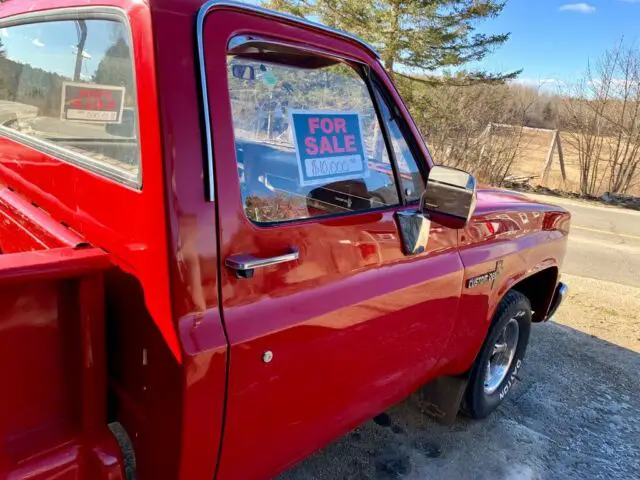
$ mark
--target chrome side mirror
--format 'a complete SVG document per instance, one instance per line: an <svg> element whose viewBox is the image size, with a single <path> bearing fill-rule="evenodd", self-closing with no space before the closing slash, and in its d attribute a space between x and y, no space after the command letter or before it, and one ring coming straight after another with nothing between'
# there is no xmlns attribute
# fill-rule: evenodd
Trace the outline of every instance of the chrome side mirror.
<svg viewBox="0 0 640 480"><path fill-rule="evenodd" d="M425 190L421 199L421 211L443 225L452 228L463 228L472 216L476 203L476 180L474 176L461 170L442 166L433 166L430 171Z"/></svg>

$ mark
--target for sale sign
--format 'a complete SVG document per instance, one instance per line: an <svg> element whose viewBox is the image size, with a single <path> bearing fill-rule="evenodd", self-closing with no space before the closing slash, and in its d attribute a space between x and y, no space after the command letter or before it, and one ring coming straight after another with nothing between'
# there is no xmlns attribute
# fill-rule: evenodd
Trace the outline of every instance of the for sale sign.
<svg viewBox="0 0 640 480"><path fill-rule="evenodd" d="M366 177L369 173L365 153L361 129L360 118L358 112L338 112L295 110L290 110L290 117L299 170L301 186L310 186L331 183L337 181Z"/></svg>
<svg viewBox="0 0 640 480"><path fill-rule="evenodd" d="M74 121L98 123L121 123L126 88L107 85L63 82L63 90L61 112L61 119L67 121Z"/></svg>

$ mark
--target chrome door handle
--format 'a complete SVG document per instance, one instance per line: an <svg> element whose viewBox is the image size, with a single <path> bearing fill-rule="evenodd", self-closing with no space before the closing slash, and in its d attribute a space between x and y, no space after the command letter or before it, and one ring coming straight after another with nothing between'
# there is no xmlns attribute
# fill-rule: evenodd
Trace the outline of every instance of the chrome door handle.
<svg viewBox="0 0 640 480"><path fill-rule="evenodd" d="M261 268L282 263L298 260L299 256L299 250L294 247L291 252L278 256L266 258L259 258L251 255L243 254L232 255L225 260L225 265L229 268L235 270L238 277L243 278L252 278L254 269Z"/></svg>

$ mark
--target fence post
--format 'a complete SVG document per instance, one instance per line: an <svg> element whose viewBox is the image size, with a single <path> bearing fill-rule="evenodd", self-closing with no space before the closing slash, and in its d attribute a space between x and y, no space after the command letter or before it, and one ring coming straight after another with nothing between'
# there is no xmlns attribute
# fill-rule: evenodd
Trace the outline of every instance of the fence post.
<svg viewBox="0 0 640 480"><path fill-rule="evenodd" d="M564 183L567 179L565 168L564 159L564 157L561 142L561 136L559 131L557 131L556 142L559 160L562 178Z"/></svg>
<svg viewBox="0 0 640 480"><path fill-rule="evenodd" d="M557 129L553 131L553 135L549 147L546 160L541 173L541 185L544 186L547 180L548 176L552 163L554 150L558 141L558 131Z"/></svg>
<svg viewBox="0 0 640 480"><path fill-rule="evenodd" d="M481 133L477 138L477 140L482 140L482 145L479 156L479 157L480 162L483 158L485 150L486 144L485 138L490 137L493 125L494 124L490 122Z"/></svg>

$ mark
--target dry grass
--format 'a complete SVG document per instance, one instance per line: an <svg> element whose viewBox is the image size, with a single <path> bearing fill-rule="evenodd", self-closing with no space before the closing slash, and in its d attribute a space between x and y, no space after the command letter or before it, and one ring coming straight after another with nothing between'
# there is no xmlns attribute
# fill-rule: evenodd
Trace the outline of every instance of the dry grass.
<svg viewBox="0 0 640 480"><path fill-rule="evenodd" d="M540 176L546 159L552 136L551 132L524 130L511 172L514 177L533 176L532 184L539 184L541 180ZM579 182L580 174L577 151L567 140L567 134L561 134L567 178L567 182L563 182L557 152L555 152L551 171L544 186L571 192L579 192ZM602 180L598 195L607 192L608 174L604 165L607 159L603 159ZM640 178L639 181L628 193L635 196L640 196Z"/></svg>
<svg viewBox="0 0 640 480"><path fill-rule="evenodd" d="M563 278L570 286L570 292L566 302L554 320L557 322L589 335L596 337L634 352L640 353L640 325L638 313L640 309L640 288L563 273Z"/></svg>

